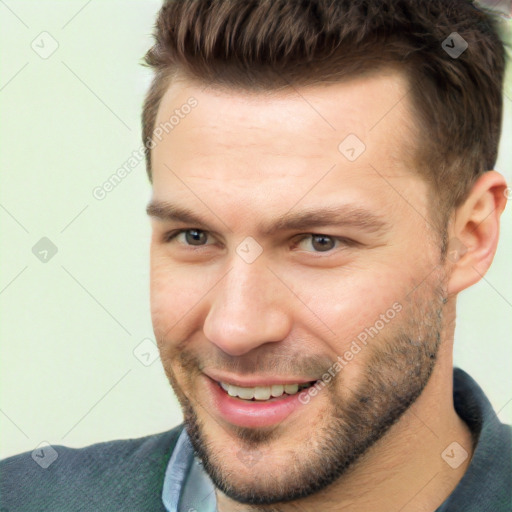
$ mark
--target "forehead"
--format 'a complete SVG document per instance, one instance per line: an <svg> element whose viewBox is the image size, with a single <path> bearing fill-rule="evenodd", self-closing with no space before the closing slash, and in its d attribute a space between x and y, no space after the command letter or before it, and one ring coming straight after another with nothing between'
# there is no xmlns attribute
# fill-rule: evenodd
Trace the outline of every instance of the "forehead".
<svg viewBox="0 0 512 512"><path fill-rule="evenodd" d="M268 92L254 92L216 89L183 79L173 82L162 99L155 124L160 134L152 151L154 199L173 200L186 196L190 199L193 189L210 196L209 200L222 199L236 205L236 198L244 198L265 207L279 198L285 210L300 199L301 193L307 193L306 201L324 193L330 196L339 191L347 191L356 202L364 202L366 195L376 200L383 190L383 176L417 178L410 170L416 131L407 93L408 85L406 78L396 71L388 70L352 79L341 83Z"/></svg>

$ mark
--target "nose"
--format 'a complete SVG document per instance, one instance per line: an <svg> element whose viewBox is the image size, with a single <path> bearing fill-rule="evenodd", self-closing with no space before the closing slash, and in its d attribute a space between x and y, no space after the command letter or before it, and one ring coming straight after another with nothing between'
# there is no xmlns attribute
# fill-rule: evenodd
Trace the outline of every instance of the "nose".
<svg viewBox="0 0 512 512"><path fill-rule="evenodd" d="M264 259L260 257L255 262L248 264L235 253L230 270L212 291L214 293L209 311L204 321L203 332L207 339L216 345L224 352L233 356L240 356L264 343L281 341L287 336L291 327L290 313L287 309L287 304L290 304L290 296L286 297L286 293L290 294L283 284L267 267Z"/></svg>

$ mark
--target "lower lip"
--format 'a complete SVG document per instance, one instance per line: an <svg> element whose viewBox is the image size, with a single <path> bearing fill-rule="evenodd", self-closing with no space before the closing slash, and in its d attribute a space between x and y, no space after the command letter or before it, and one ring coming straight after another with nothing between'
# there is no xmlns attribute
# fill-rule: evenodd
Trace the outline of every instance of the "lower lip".
<svg viewBox="0 0 512 512"><path fill-rule="evenodd" d="M250 401L231 396L215 381L206 376L207 383L214 407L220 414L222 418L233 424L244 427L260 427L271 426L281 422L287 418L293 412L311 403L313 397L309 396L307 404L300 401L299 398L302 393L307 393L307 388L293 395L284 395L273 400L265 401Z"/></svg>

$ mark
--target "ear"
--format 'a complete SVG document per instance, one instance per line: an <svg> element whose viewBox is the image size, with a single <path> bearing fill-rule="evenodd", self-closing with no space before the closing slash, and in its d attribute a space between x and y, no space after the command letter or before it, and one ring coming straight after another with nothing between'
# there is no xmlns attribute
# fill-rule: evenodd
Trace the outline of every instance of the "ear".
<svg viewBox="0 0 512 512"><path fill-rule="evenodd" d="M499 223L501 214L505 208L509 191L504 177L498 172L492 170L485 173L475 182L467 199L455 212L449 231L449 237L447 258L451 268L449 269L448 294L456 294L479 281L487 271L490 266L496 252L499 236Z"/></svg>

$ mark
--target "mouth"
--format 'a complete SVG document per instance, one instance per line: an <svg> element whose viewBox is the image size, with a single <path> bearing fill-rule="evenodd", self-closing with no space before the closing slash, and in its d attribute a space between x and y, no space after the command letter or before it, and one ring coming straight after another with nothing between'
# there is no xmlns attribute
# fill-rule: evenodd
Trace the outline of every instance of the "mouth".
<svg viewBox="0 0 512 512"><path fill-rule="evenodd" d="M314 385L318 381L312 381L304 383L286 384L277 384L270 386L242 387L220 381L215 381L229 396L246 401L264 401L266 402L280 400L289 396L293 396Z"/></svg>
<svg viewBox="0 0 512 512"><path fill-rule="evenodd" d="M220 381L214 380L204 374L209 407L215 415L233 425L252 428L272 426L282 422L295 411L304 411L305 406L311 407L319 400L318 395L314 397L308 396L306 400L304 396L309 387L313 386L318 381L296 384L279 385L244 388ZM280 396L272 396L273 392Z"/></svg>

